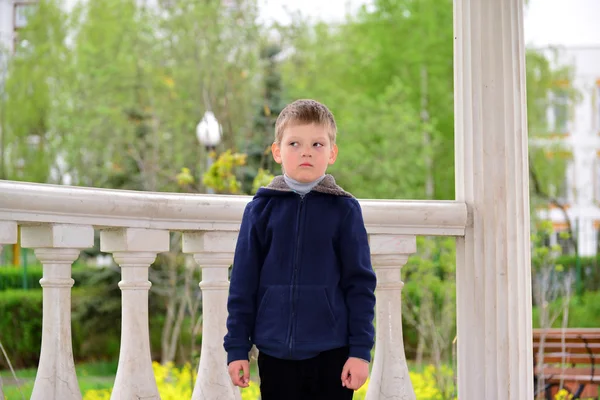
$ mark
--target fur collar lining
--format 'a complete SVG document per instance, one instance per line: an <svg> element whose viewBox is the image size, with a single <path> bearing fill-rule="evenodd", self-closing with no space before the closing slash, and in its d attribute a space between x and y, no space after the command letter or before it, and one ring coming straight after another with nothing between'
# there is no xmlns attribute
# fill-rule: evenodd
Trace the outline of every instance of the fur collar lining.
<svg viewBox="0 0 600 400"><path fill-rule="evenodd" d="M353 197L353 195L347 192L337 185L333 176L328 174L313 188L313 191L337 196L348 197ZM281 175L275 177L272 181L266 188L267 189L282 191L286 191L290 192L292 191L286 183L284 177Z"/></svg>

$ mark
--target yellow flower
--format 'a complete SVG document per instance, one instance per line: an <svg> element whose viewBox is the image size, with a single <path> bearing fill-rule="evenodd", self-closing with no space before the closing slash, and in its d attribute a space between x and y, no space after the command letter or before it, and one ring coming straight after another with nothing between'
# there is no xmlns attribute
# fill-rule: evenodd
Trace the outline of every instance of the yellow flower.
<svg viewBox="0 0 600 400"><path fill-rule="evenodd" d="M555 396L555 400L570 400L573 398L573 394L569 394L566 389L561 389Z"/></svg>

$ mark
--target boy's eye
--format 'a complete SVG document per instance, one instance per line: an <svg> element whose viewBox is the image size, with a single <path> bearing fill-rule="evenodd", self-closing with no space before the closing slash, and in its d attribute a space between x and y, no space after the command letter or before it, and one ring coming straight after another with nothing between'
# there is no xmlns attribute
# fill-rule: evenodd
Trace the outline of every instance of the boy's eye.
<svg viewBox="0 0 600 400"><path fill-rule="evenodd" d="M293 147L296 147L298 144L298 142L290 142L289 145Z"/></svg>
<svg viewBox="0 0 600 400"><path fill-rule="evenodd" d="M314 144L313 146L317 147L321 147L324 145L321 143L317 143L319 142L315 143Z"/></svg>

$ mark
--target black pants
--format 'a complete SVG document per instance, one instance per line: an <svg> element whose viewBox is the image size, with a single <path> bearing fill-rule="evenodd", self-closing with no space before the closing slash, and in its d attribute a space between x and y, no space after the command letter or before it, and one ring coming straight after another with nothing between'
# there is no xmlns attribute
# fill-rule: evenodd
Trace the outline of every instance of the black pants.
<svg viewBox="0 0 600 400"><path fill-rule="evenodd" d="M354 391L342 386L341 375L344 365L348 358L348 348L345 347L324 352L313 358L299 361L279 359L259 352L258 363L260 379L261 400L352 400Z"/></svg>

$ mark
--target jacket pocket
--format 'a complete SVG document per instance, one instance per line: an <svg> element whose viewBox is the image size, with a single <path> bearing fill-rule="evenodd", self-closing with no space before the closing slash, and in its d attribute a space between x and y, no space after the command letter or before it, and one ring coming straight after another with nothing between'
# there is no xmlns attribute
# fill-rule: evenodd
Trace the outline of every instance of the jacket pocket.
<svg viewBox="0 0 600 400"><path fill-rule="evenodd" d="M289 321L289 315L290 297L289 286L269 286L265 292L261 300L257 311L254 336L257 340L266 339L284 342L287 336Z"/></svg>
<svg viewBox="0 0 600 400"><path fill-rule="evenodd" d="M325 288L317 286L298 286L297 308L296 337L296 342L311 342L332 341L336 339L336 321L335 312L332 308Z"/></svg>

